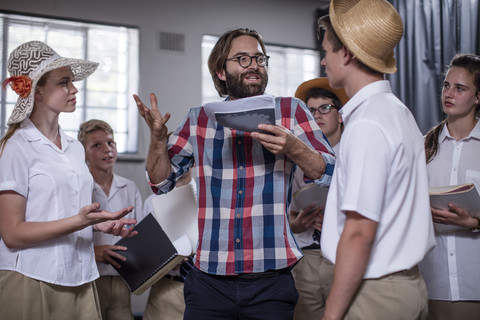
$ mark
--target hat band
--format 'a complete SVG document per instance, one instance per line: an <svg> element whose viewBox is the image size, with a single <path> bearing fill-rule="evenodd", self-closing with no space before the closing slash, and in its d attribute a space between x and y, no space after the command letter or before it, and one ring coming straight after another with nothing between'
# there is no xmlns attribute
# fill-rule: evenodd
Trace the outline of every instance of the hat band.
<svg viewBox="0 0 480 320"><path fill-rule="evenodd" d="M52 56L42 61L35 69L31 71L29 75L32 80L34 79L39 80L35 78L41 74L44 69L53 62L58 59L61 58L58 54L54 53Z"/></svg>

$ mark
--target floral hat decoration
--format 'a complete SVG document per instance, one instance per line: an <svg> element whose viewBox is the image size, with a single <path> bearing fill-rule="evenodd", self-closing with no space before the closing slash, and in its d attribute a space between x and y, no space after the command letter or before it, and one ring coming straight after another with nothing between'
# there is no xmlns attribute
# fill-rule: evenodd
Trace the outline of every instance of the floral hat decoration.
<svg viewBox="0 0 480 320"><path fill-rule="evenodd" d="M9 125L20 122L29 117L33 109L35 89L38 82L47 72L60 68L68 66L71 68L73 75L72 81L78 81L83 80L93 73L98 68L98 63L79 59L66 58L62 57L50 47L44 43L39 41L30 41L19 46L11 52L8 61L8 70L10 77L3 81L3 90L9 83L11 87L19 96L11 115L7 123Z"/></svg>

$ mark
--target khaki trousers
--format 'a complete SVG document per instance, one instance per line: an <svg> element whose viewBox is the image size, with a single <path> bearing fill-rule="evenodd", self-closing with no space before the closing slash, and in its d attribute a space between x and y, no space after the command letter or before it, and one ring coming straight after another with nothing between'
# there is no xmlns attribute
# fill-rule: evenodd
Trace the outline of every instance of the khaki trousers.
<svg viewBox="0 0 480 320"><path fill-rule="evenodd" d="M151 288L143 318L145 320L160 320L164 319L173 320L182 320L184 315L185 307L184 294L183 289L184 285L182 282L176 281L167 276L162 278L156 283Z"/></svg>
<svg viewBox="0 0 480 320"><path fill-rule="evenodd" d="M371 279L363 280L344 318L346 320L408 320L427 319L428 315L428 295L425 283L416 266L409 270L399 272L376 279Z"/></svg>
<svg viewBox="0 0 480 320"><path fill-rule="evenodd" d="M95 281L97 287L102 317L103 320L133 320L133 317L131 305L131 292L126 284L120 276L102 276Z"/></svg>
<svg viewBox="0 0 480 320"><path fill-rule="evenodd" d="M324 258L320 249L310 249L302 251L304 256L295 266L292 271L293 276L295 281L295 285L299 294L299 298L294 310L294 320L306 320L319 319L323 316L326 300L329 293L333 279L334 265Z"/></svg>
<svg viewBox="0 0 480 320"><path fill-rule="evenodd" d="M87 283L81 286L71 287L55 285L33 279L13 271L2 270L0 273L0 318L4 319L21 320L100 320L101 316L97 293L94 282Z"/></svg>

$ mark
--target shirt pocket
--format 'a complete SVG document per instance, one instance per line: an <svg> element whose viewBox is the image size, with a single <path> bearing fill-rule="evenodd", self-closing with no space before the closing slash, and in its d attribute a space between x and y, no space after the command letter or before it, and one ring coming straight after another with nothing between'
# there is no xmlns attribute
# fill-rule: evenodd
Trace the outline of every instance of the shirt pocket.
<svg viewBox="0 0 480 320"><path fill-rule="evenodd" d="M480 193L480 171L476 170L468 169L466 171L466 183L474 183L478 192Z"/></svg>

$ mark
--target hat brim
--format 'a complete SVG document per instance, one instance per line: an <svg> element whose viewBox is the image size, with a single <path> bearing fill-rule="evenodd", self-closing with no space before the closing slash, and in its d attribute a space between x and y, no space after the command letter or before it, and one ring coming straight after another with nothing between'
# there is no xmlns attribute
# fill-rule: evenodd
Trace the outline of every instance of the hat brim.
<svg viewBox="0 0 480 320"><path fill-rule="evenodd" d="M320 78L317 78L303 82L297 89L294 96L305 102L306 96L309 91L314 88L322 88L326 90L330 91L336 95L342 104L342 106L350 99L346 94L344 89L342 88L335 89L330 87L329 84L328 79L324 77Z"/></svg>
<svg viewBox="0 0 480 320"><path fill-rule="evenodd" d="M97 68L99 64L95 62L79 59L65 58L61 57L44 67L41 71L37 73L32 81L32 87L28 96L24 98L20 97L18 98L16 103L8 120L7 125L18 123L29 117L33 109L36 86L41 77L52 70L68 66L71 68L73 75L72 81L80 81L85 79L93 73Z"/></svg>
<svg viewBox="0 0 480 320"><path fill-rule="evenodd" d="M357 59L365 65L374 70L381 73L391 74L397 71L393 48L397 45L403 34L403 23L397 11L389 2L381 0L371 1L354 1L332 0L329 11L330 20L335 33L342 42L353 54ZM375 45L369 36L371 33L376 39L381 39L385 43ZM377 56L378 52L386 51L385 47L390 51L384 52L382 56ZM373 16L373 20L369 18Z"/></svg>

